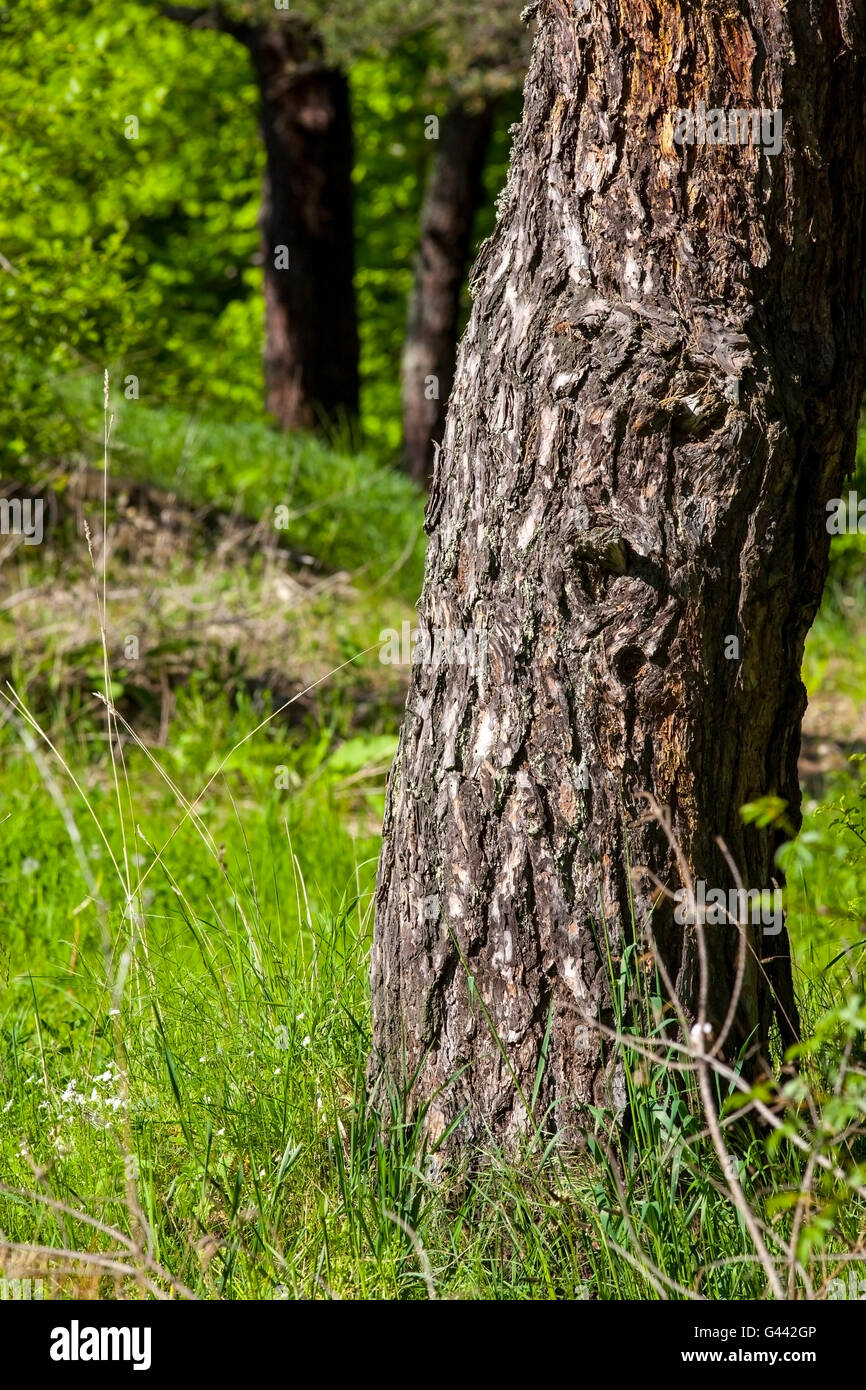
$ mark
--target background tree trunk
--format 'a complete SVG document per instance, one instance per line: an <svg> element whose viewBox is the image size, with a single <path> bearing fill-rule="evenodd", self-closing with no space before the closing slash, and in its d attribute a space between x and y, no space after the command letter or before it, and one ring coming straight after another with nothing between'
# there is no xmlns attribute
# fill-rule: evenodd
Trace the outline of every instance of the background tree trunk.
<svg viewBox="0 0 866 1390"><path fill-rule="evenodd" d="M162 14L195 29L215 29L230 35L249 48L259 86L261 126L266 156L260 223L265 305L264 371L266 407L284 429L314 428L326 421L340 424L357 416L359 405L359 343L354 279L353 146L348 84L345 74L324 61L322 41L308 21L297 14L276 15L268 25L235 19L219 3L201 6L162 5Z"/></svg>
<svg viewBox="0 0 866 1390"><path fill-rule="evenodd" d="M266 325L265 362L266 406L284 429L316 427L323 419L339 422L357 415L359 399L358 334L354 281L354 229L351 173L353 160L348 84L344 73L324 63L318 38L298 22L252 30L250 45L261 91L261 120L266 153L266 166L260 222L265 283ZM281 267L279 247L288 247L289 268Z"/></svg>
<svg viewBox="0 0 866 1390"><path fill-rule="evenodd" d="M462 662L447 650L416 666L388 793L372 962L375 1073L399 1084L417 1072L412 1102L432 1101L427 1126L434 1137L461 1112L456 1142L510 1139L528 1124L514 1080L531 1095L549 1019L551 1031L535 1114L570 1135L587 1103L625 1105L621 1066L587 1020L615 1021L610 978L632 936L630 894L639 941L648 919L680 995L695 1007L695 932L679 927L645 876L633 887L627 866L644 864L673 889L680 885L662 829L642 815L644 790L670 809L672 826L695 877L726 889L732 880L715 838L722 835L748 887L770 888L779 831L743 825L740 806L770 793L784 799L797 823L802 648L825 582L829 545L824 508L852 464L863 381L864 53L862 0L735 0L724 8L618 0L543 0L520 132L496 232L482 251L427 520L430 540L420 622L429 630L486 634L486 661ZM752 1072L763 1065L773 1012L787 1041L797 1028L786 938L751 929L745 982L726 1052L746 1047ZM709 107L784 109L784 148L773 158L746 147L676 145L674 113L704 99ZM709 1016L718 1030L731 998L738 931L710 926Z"/></svg>
<svg viewBox="0 0 866 1390"><path fill-rule="evenodd" d="M403 415L406 465L410 475L423 486L429 485L434 456L433 441L441 443L456 359L461 292L466 274L473 222L482 198L484 169L492 131L493 105L489 100L478 108L457 104L448 111L441 123L420 219L420 243L410 303L402 364Z"/></svg>

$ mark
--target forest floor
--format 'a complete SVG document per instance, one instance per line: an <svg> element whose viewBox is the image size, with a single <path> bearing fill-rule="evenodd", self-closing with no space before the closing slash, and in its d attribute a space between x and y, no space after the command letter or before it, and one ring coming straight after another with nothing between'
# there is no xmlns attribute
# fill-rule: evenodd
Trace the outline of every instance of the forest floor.
<svg viewBox="0 0 866 1390"><path fill-rule="evenodd" d="M565 1159L533 1139L521 1163L493 1154L482 1173L434 1184L417 1129L403 1124L399 1098L384 1132L365 1107L363 1080L369 1040L367 961L379 827L409 671L379 662L379 632L411 619L420 584L422 501L404 479L363 456L312 444L278 443L260 427L204 427L155 413L127 418L103 513L102 475L78 458L46 473L52 540L37 551L5 539L0 574L0 659L8 684L0 715L0 1248L7 1275L43 1276L56 1296L142 1297L148 1287L178 1296L249 1298L329 1297L652 1298L680 1287L718 1298L762 1298L766 1283L694 1104L664 1068L650 1077L631 1058L636 1124L613 1159L600 1129L579 1159ZM866 593L850 571L834 577L808 647L804 676L811 695L803 748L804 830L788 849L788 909L806 1022L812 1033L860 1057L860 949L866 930L866 857L860 763L866 743ZM783 1268L792 1212L781 1194L802 1190L802 1156L744 1125L736 1155L740 1178ZM861 1207L841 1185L810 1179L809 1201L799 1215L801 1252L819 1294L861 1239ZM808 1093L788 1096L811 1141L833 1096L833 1061L812 1057ZM273 524L277 506L289 507L285 532ZM118 718L110 739L106 683ZM848 1080L835 1096L838 1109L848 1103Z"/></svg>

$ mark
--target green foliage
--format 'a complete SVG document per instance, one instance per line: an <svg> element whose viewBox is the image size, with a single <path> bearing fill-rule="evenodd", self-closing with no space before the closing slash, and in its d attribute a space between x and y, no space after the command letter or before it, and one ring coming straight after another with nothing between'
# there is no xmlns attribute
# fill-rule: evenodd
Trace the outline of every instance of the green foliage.
<svg viewBox="0 0 866 1390"><path fill-rule="evenodd" d="M841 586L848 591L862 581L866 559L866 535L858 530L833 537L831 544L831 585L837 588ZM855 465L851 479L843 485L840 495L847 503L849 491L854 491L860 501L866 499L866 428L861 427L858 436Z"/></svg>
<svg viewBox="0 0 866 1390"><path fill-rule="evenodd" d="M839 775L826 799L809 807L800 835L781 846L776 858L789 883L789 899L796 913L798 928L795 941L798 963L807 974L853 981L858 988L866 989L864 946L866 939L866 782ZM852 755L852 767L863 762L863 755Z"/></svg>
<svg viewBox="0 0 866 1390"><path fill-rule="evenodd" d="M257 217L264 158L258 128L258 96L247 51L232 37L209 29L193 30L162 17L150 0L130 0L119 8L108 0L70 0L60 26L52 0L21 0L0 11L0 30L7 62L0 130L0 200L15 213L5 225L0 255L0 363L7 389L0 407L0 463L19 472L49 456L64 456L77 438L54 392L56 377L82 365L138 376L142 398L232 418L260 416L263 310ZM394 459L400 444L400 353L417 238L418 213L433 143L424 139L424 116L450 98L428 80L436 51L429 24L389 30L384 13L362 28L368 50L379 32L378 55L358 53L350 70L356 150L357 287L361 327L363 424L372 447ZM502 114L488 177L492 196L504 180L511 97ZM130 115L138 120L137 138L126 138Z"/></svg>
<svg viewBox="0 0 866 1390"><path fill-rule="evenodd" d="M260 367L255 357L235 349L239 325L236 304L257 288L259 273L250 265L261 176L255 121L256 95L246 56L232 40L218 35L192 35L140 4L112 5L109 0L65 4L61 26L51 0L23 0L0 14L0 27L7 64L0 142L0 199L16 213L6 226L1 250L11 266L0 279L0 355L6 365L24 348L43 372L18 372L4 410L18 413L18 430L5 441L12 459L37 456L53 442L39 428L46 378L81 361L119 362L138 375L149 398L177 399L198 394L206 377L208 397L257 405ZM124 137L130 115L138 120L138 139ZM241 332L241 345L248 350L251 334Z"/></svg>

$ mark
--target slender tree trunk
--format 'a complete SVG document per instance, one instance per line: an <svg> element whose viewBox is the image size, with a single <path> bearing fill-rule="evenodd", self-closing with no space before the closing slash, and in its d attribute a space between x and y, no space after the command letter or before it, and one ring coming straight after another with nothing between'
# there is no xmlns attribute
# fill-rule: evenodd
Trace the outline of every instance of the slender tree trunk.
<svg viewBox="0 0 866 1390"><path fill-rule="evenodd" d="M326 420L338 422L358 414L358 334L354 285L354 238L352 172L353 155L348 85L345 74L323 62L319 41L309 27L296 22L253 30L249 43L261 90L261 122L267 157L260 222L265 283L266 323L265 366L266 406L283 428L312 428Z"/></svg>
<svg viewBox="0 0 866 1390"><path fill-rule="evenodd" d="M420 485L429 485L434 459L434 443L441 444L448 398L452 387L456 359L461 291L465 280L473 221L482 197L484 168L492 130L493 108L489 102L477 109L464 105L453 106L442 120L421 214L419 251L410 301L402 367L404 438L407 471Z"/></svg>
<svg viewBox="0 0 866 1390"><path fill-rule="evenodd" d="M535 1117L573 1136L587 1104L625 1105L621 1067L594 1025L617 1018L612 980L633 931L645 950L648 922L679 995L694 1014L698 983L696 934L633 866L643 865L673 890L681 885L666 837L641 800L646 791L665 807L692 875L725 890L733 878L715 837L722 837L748 888L771 889L779 830L743 824L739 808L768 794L785 800L790 821L799 822L798 750L805 692L799 676L805 637L818 606L829 560L825 505L851 467L864 378L863 247L865 170L864 0L734 0L723 8L676 0L542 0L523 117L498 225L475 267L473 316L463 342L426 524L431 532L420 623L440 639L414 667L400 743L389 783L372 960L375 1077L400 1085L412 1077L411 1104L427 1103L431 1136L462 1114L454 1142L512 1138L528 1127L525 1107L540 1074ZM797 1031L787 938L749 925L745 975L725 1053L745 1049L751 1073L765 1065L772 1017L786 1042ZM676 143L678 109L783 109L783 146L774 156L749 145ZM732 999L739 931L708 925L708 1017L718 1036Z"/></svg>

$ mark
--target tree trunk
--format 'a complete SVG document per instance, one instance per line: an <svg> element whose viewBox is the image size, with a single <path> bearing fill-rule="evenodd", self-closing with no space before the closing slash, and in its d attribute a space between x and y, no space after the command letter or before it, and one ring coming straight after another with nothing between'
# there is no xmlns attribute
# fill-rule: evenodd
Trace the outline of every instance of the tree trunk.
<svg viewBox="0 0 866 1390"><path fill-rule="evenodd" d="M260 222L266 318L264 360L266 406L284 429L314 428L324 422L340 424L357 416L359 403L359 345L354 285L353 150L348 84L344 73L324 63L322 41L308 20L296 14L276 16L268 25L235 18L219 2L201 6L161 5L161 14L195 29L213 29L229 34L250 51L259 87L261 125L266 155Z"/></svg>
<svg viewBox="0 0 866 1390"><path fill-rule="evenodd" d="M352 136L348 84L343 73L324 64L318 39L308 27L297 22L253 30L250 46L261 91L261 119L267 159L260 220L265 280L265 387L267 407L284 429L310 429L326 421L339 423L358 414L358 328L355 301L355 255L352 184Z"/></svg>
<svg viewBox="0 0 866 1390"><path fill-rule="evenodd" d="M466 274L472 226L482 196L484 167L491 137L493 110L489 101L477 110L464 105L453 106L442 120L421 214L419 251L410 301L402 364L404 439L407 470L416 481L427 487L432 473L435 444L441 443L448 399L452 386L456 359L461 292Z"/></svg>
<svg viewBox="0 0 866 1390"><path fill-rule="evenodd" d="M630 881L629 866L644 865L672 890L680 886L667 838L640 798L647 791L670 810L671 827L694 878L727 890L732 877L715 837L722 836L747 888L771 889L780 830L743 824L742 804L772 794L799 823L798 753L805 692L799 676L805 637L818 606L829 560L825 505L851 466L864 376L863 241L866 169L863 0L736 0L724 7L622 0L542 0L522 119L496 232L482 250L427 519L430 541L419 619L440 640L419 653L388 791L372 962L375 1078L411 1087L411 1107L427 1103L431 1138L461 1114L453 1142L509 1141L528 1127L525 1103L539 1076L536 1121L574 1137L589 1103L620 1109L626 1101L621 1064L595 1027L617 1018L611 979L632 936L645 948L648 922L679 996L694 1014L698 980L696 936L643 874ZM786 931L773 937L750 925L744 982L724 1053L745 1051L750 1074L765 1066L772 1017L787 1042L797 1031ZM738 145L676 143L678 109L783 108L784 144L777 155ZM732 998L739 934L735 926L708 926L708 1019L718 1035Z"/></svg>

